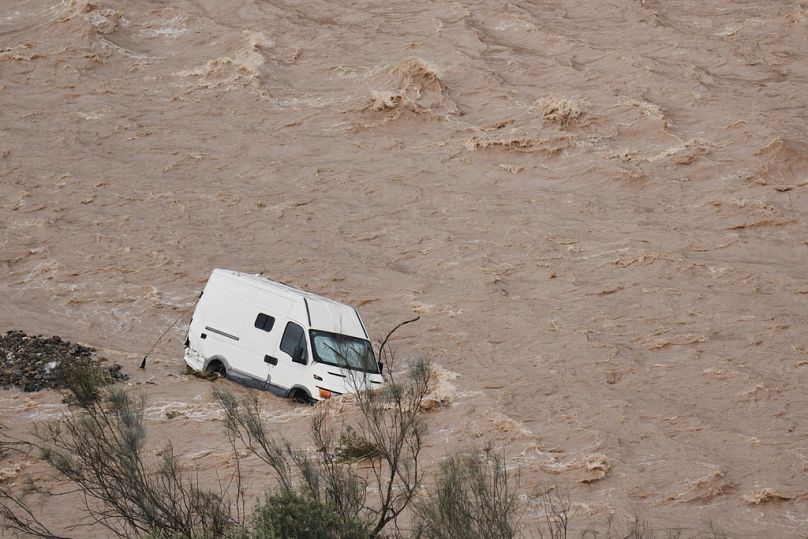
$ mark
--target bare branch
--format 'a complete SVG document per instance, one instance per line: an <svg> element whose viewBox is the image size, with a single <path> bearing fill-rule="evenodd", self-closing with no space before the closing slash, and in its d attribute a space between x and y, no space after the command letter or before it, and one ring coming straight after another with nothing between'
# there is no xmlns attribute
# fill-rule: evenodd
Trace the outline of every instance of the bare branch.
<svg viewBox="0 0 808 539"><path fill-rule="evenodd" d="M397 330L405 325L416 322L416 321L420 320L420 315L414 318L400 323L390 330L386 336L380 341L379 347L377 352L377 356L379 359L383 358L384 351L388 341Z"/></svg>

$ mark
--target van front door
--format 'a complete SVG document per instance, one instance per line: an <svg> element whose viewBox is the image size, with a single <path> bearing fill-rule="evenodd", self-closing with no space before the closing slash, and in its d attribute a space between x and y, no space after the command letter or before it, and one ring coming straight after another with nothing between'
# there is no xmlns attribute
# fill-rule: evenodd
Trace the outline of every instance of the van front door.
<svg viewBox="0 0 808 539"><path fill-rule="evenodd" d="M272 370L272 383L290 390L294 385L301 385L309 382L303 378L307 372L307 366L310 359L305 332L302 326L290 320L286 325L280 343L278 353L278 366Z"/></svg>
<svg viewBox="0 0 808 539"><path fill-rule="evenodd" d="M245 349L245 356L242 368L242 373L250 378L250 384L267 389L267 382L274 383L275 366L278 361L276 352L280 335L282 330L281 322L276 323L276 319L268 313L259 311L251 316L252 325L244 330L243 344Z"/></svg>

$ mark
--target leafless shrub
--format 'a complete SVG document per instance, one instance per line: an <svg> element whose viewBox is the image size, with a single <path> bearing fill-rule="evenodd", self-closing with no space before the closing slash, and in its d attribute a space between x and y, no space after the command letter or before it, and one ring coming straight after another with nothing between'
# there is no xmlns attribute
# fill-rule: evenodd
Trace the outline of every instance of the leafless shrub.
<svg viewBox="0 0 808 539"><path fill-rule="evenodd" d="M707 537L710 539L728 539L728 534L721 529L718 525L711 521L708 524Z"/></svg>
<svg viewBox="0 0 808 539"><path fill-rule="evenodd" d="M656 529L649 523L636 516L630 520L626 526L615 525L613 517L611 515L607 520L605 529L600 531L593 529L588 529L581 533L581 539L681 539L684 530L680 528L662 529ZM698 535L692 537L701 537Z"/></svg>
<svg viewBox="0 0 808 539"><path fill-rule="evenodd" d="M627 529L619 534L626 539L654 539L656 535L655 531L650 524L642 520L636 515L629 523Z"/></svg>
<svg viewBox="0 0 808 539"><path fill-rule="evenodd" d="M560 494L554 489L546 489L543 493L541 499L542 508L545 516L543 524L538 528L537 532L540 538L559 539L565 539L568 537L572 503L568 497Z"/></svg>

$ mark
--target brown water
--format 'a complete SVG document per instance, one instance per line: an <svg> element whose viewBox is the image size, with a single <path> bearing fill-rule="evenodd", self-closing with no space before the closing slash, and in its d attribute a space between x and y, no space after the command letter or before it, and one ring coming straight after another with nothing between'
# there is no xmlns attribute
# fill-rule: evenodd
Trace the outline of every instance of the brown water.
<svg viewBox="0 0 808 539"><path fill-rule="evenodd" d="M519 469L524 490L552 483L571 495L578 527L639 515L655 525L703 530L710 519L735 537L808 537L808 225L808 63L808 8L797 2L684 1L410 2L112 1L102 3L6 0L0 14L0 327L61 336L95 346L134 369L155 338L190 305L215 266L255 272L357 305L376 337L415 312L423 318L400 334L400 354L429 353L441 368L441 390L453 403L430 416L429 459L493 440ZM181 376L182 324L161 343L146 371L133 373L151 397L149 420L157 445L169 437L207 471L231 467L208 382ZM60 410L56 394L0 393L3 421L20 431ZM307 410L263 394L268 413L294 438L305 432ZM67 499L47 502L49 517L64 527L78 518ZM167 409L185 410L187 418L165 419ZM528 519L540 509L528 498Z"/></svg>

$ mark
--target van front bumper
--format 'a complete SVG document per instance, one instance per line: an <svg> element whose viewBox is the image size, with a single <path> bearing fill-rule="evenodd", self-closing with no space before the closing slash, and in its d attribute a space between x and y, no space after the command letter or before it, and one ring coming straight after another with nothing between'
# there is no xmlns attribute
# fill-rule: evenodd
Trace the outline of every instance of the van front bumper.
<svg viewBox="0 0 808 539"><path fill-rule="evenodd" d="M205 360L203 356L191 348L189 347L185 349L184 359L187 365L191 368L197 371L201 372L204 370L204 366Z"/></svg>

